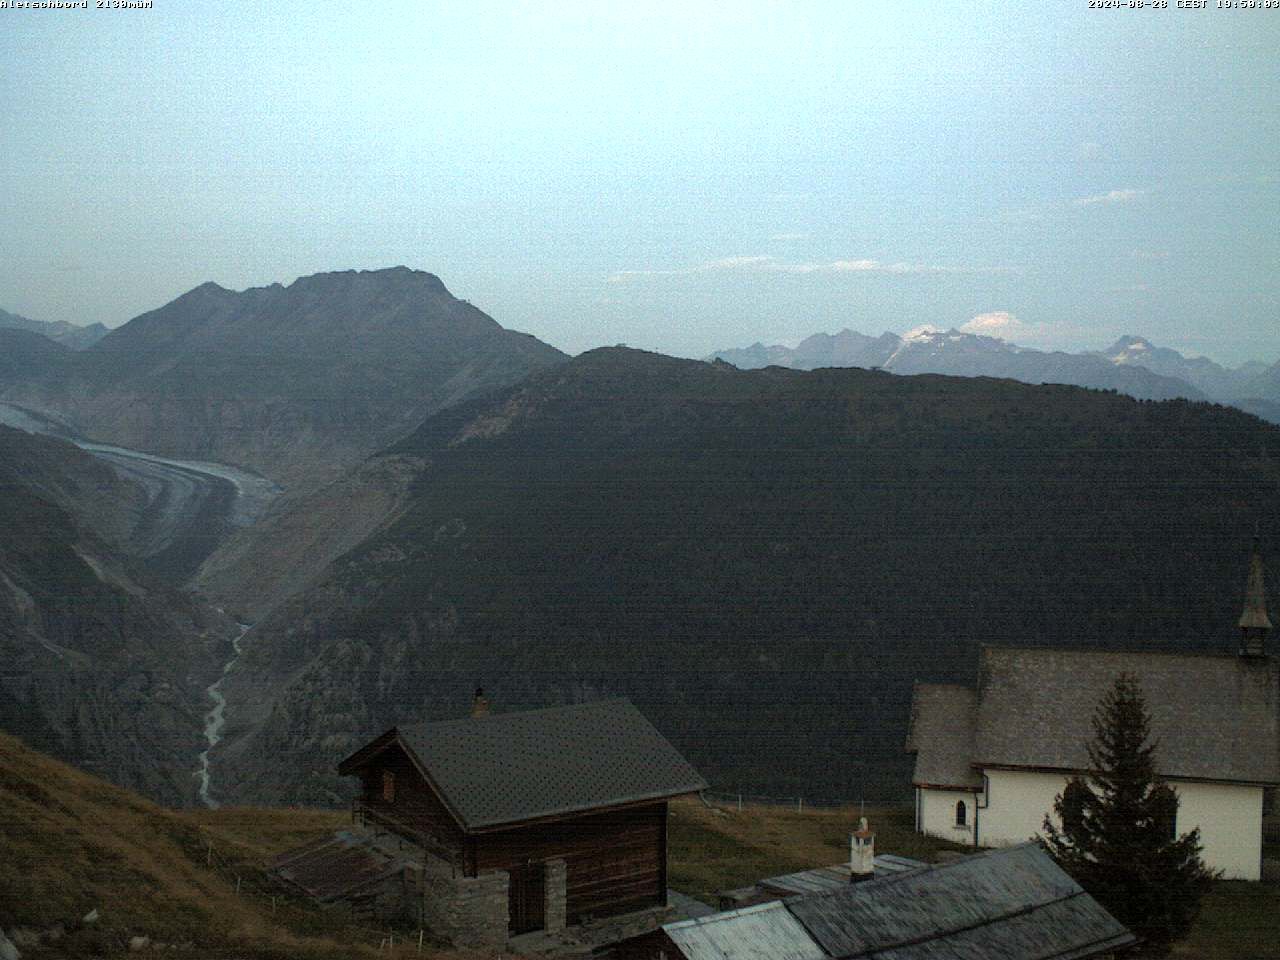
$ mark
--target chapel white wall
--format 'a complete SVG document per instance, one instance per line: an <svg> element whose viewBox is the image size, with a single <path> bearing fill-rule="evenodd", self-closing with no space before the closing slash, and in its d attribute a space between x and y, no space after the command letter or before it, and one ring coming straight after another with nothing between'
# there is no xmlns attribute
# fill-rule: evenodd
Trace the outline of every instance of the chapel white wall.
<svg viewBox="0 0 1280 960"><path fill-rule="evenodd" d="M975 808L974 794L969 792L926 788L920 788L920 822L921 832L958 843L972 845ZM957 802L964 802L966 806L966 825L962 827L956 826L955 819Z"/></svg>
<svg viewBox="0 0 1280 960"><path fill-rule="evenodd" d="M1199 826L1205 864L1212 869L1222 870L1226 879L1260 880L1261 872L1261 835L1263 788L1254 786L1170 781L1180 798L1177 828L1179 836ZM1069 779L1066 775L1026 771L987 770L988 793L984 798L985 808L978 811L978 843L982 846L1001 846L1024 842L1042 831L1043 817L1053 809L1053 801L1064 789Z"/></svg>

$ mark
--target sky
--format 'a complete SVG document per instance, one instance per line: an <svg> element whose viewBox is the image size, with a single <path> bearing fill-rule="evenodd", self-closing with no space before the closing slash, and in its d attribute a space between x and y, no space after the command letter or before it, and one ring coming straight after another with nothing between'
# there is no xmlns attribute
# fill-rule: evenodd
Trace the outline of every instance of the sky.
<svg viewBox="0 0 1280 960"><path fill-rule="evenodd" d="M531 333L571 353L615 342L687 357L758 341L792 343L816 331L900 332L924 324L971 329L1045 349L1101 349L1125 332L1228 364L1280 358L1280 9L1177 9L1090 9L1086 0L1041 3L706 0L349 3L156 0L150 10L99 10L0 9L0 307L35 319L118 325L208 280L238 290L324 271L403 265L429 271L506 326Z"/></svg>

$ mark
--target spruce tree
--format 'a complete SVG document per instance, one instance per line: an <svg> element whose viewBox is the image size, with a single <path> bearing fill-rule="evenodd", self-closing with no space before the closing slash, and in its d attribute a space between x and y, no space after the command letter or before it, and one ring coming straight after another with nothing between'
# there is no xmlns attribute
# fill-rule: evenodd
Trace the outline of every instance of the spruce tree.
<svg viewBox="0 0 1280 960"><path fill-rule="evenodd" d="M1053 805L1061 828L1046 814L1042 841L1059 865L1105 908L1145 942L1141 952L1164 956L1170 944L1186 935L1199 910L1200 900L1218 876L1202 863L1199 828L1177 837L1175 828L1178 799L1175 791L1157 777L1154 760L1157 745L1150 740L1150 720L1137 678L1123 673L1101 702L1092 720L1096 739L1089 745L1090 775L1073 778Z"/></svg>

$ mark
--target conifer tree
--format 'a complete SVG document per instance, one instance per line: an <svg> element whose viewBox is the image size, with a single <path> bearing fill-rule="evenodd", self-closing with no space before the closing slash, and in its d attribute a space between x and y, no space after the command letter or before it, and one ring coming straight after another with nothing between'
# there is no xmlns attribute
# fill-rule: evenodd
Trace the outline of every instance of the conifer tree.
<svg viewBox="0 0 1280 960"><path fill-rule="evenodd" d="M1137 678L1123 673L1101 702L1092 720L1096 740L1089 745L1090 776L1073 778L1053 805L1061 828L1046 814L1042 841L1060 866L1103 906L1145 942L1141 952L1164 956L1170 944L1186 935L1199 910L1200 901L1218 875L1202 862L1199 829L1176 836L1177 793L1155 773L1154 757L1158 745L1150 741L1150 720Z"/></svg>

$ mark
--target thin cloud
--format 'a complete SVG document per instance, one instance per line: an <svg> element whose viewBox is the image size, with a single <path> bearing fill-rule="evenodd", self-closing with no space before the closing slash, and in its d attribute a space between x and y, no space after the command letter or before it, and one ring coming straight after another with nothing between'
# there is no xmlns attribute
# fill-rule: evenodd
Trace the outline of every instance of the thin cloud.
<svg viewBox="0 0 1280 960"><path fill-rule="evenodd" d="M1146 191L1130 188L1110 190L1106 193L1070 200L1071 205L1077 207L1083 207L1101 204L1111 205L1131 202L1140 198Z"/></svg>
<svg viewBox="0 0 1280 960"><path fill-rule="evenodd" d="M991 218L994 222L1019 223L1041 221L1062 215L1070 210L1098 206L1109 206L1134 202L1145 196L1150 191L1134 188L1113 189L1105 193L1072 199L1048 201L1021 208L1005 211Z"/></svg>
<svg viewBox="0 0 1280 960"><path fill-rule="evenodd" d="M610 282L621 282L631 278L669 276L686 276L730 270L751 269L759 269L775 259L767 255L748 255L723 258L703 263L692 267L671 269L633 269L617 271L608 278Z"/></svg>
<svg viewBox="0 0 1280 960"><path fill-rule="evenodd" d="M1032 332L1030 327L1010 312L1006 311L992 311L976 315L958 328L961 332L1009 339L1016 335L1024 336Z"/></svg>
<svg viewBox="0 0 1280 960"><path fill-rule="evenodd" d="M617 283L637 278L689 276L726 271L791 274L837 274L868 273L901 275L912 274L945 274L1006 272L1008 268L994 267L954 266L901 262L888 263L868 258L846 259L818 262L786 262L770 255L753 255L723 258L685 268L671 269L634 269L618 271L608 277L608 282Z"/></svg>
<svg viewBox="0 0 1280 960"><path fill-rule="evenodd" d="M781 233L770 236L769 240L775 242L795 241L807 239L808 235L804 233Z"/></svg>

